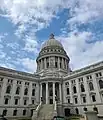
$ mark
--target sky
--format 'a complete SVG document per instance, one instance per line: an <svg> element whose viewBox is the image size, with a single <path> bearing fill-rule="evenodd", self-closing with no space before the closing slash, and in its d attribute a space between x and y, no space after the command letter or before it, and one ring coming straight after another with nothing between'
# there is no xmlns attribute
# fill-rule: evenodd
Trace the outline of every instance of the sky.
<svg viewBox="0 0 103 120"><path fill-rule="evenodd" d="M103 60L103 0L48 0L0 0L0 66L26 72L33 73L36 71L36 57L37 57L41 47L43 43L44 42L49 39L49 36L52 32L55 36L55 39L59 40L63 45L67 53L70 58L70 66L72 70L76 70Z"/></svg>

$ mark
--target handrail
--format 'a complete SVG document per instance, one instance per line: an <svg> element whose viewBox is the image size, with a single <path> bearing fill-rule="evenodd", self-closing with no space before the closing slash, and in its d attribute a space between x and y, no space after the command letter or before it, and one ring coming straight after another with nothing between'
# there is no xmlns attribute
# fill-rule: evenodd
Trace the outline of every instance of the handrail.
<svg viewBox="0 0 103 120"><path fill-rule="evenodd" d="M57 116L57 102L55 100L54 105L54 115L52 116Z"/></svg>
<svg viewBox="0 0 103 120"><path fill-rule="evenodd" d="M38 111L41 106L42 102L39 102L41 103L37 106L36 111Z"/></svg>
<svg viewBox="0 0 103 120"><path fill-rule="evenodd" d="M42 104L42 103L41 101L34 112L33 110L33 113L32 120L36 120L34 119L38 117L38 113Z"/></svg>

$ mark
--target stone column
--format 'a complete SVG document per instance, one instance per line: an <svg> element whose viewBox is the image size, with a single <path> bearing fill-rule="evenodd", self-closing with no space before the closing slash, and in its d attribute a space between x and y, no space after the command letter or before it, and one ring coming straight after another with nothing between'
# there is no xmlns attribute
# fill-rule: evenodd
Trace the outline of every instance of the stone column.
<svg viewBox="0 0 103 120"><path fill-rule="evenodd" d="M64 62L66 63L64 63L65 65L65 69L67 69L67 61L66 58Z"/></svg>
<svg viewBox="0 0 103 120"><path fill-rule="evenodd" d="M42 91L42 82L40 85L40 101L41 103Z"/></svg>
<svg viewBox="0 0 103 120"><path fill-rule="evenodd" d="M62 67L64 70L64 59L62 57Z"/></svg>
<svg viewBox="0 0 103 120"><path fill-rule="evenodd" d="M53 103L55 103L55 82L53 82Z"/></svg>
<svg viewBox="0 0 103 120"><path fill-rule="evenodd" d="M60 103L62 102L62 98L61 87L61 83L59 83L59 91Z"/></svg>
<svg viewBox="0 0 103 120"><path fill-rule="evenodd" d="M58 57L58 67L60 70L60 57Z"/></svg>
<svg viewBox="0 0 103 120"><path fill-rule="evenodd" d="M46 58L44 58L44 69L46 69Z"/></svg>
<svg viewBox="0 0 103 120"><path fill-rule="evenodd" d="M48 81L46 84L46 104L48 104Z"/></svg>

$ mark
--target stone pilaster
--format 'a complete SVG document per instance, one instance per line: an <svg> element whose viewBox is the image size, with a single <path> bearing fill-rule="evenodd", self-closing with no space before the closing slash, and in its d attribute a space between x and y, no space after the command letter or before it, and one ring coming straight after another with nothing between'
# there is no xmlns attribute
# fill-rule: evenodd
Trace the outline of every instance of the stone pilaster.
<svg viewBox="0 0 103 120"><path fill-rule="evenodd" d="M22 85L20 94L21 98L20 101L20 105L24 105L24 100L23 99L24 93L25 83L26 82L22 81Z"/></svg>
<svg viewBox="0 0 103 120"><path fill-rule="evenodd" d="M31 104L32 91L32 83L30 81L29 85L30 83L29 88L29 104Z"/></svg>
<svg viewBox="0 0 103 120"><path fill-rule="evenodd" d="M7 87L7 83L8 79L4 78L3 81L3 83L1 93L0 100L0 104L3 105L4 103L4 96L6 92Z"/></svg>

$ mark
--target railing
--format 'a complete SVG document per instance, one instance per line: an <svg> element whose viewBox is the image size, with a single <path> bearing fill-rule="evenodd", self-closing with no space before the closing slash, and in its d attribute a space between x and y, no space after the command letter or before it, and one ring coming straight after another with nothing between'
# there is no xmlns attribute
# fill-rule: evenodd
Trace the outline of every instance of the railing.
<svg viewBox="0 0 103 120"><path fill-rule="evenodd" d="M33 113L32 120L35 120L38 116L38 114L42 104L42 102L40 102L40 103L37 107L35 111L33 111Z"/></svg>
<svg viewBox="0 0 103 120"><path fill-rule="evenodd" d="M53 116L57 116L57 101L55 101L54 104L54 111Z"/></svg>

